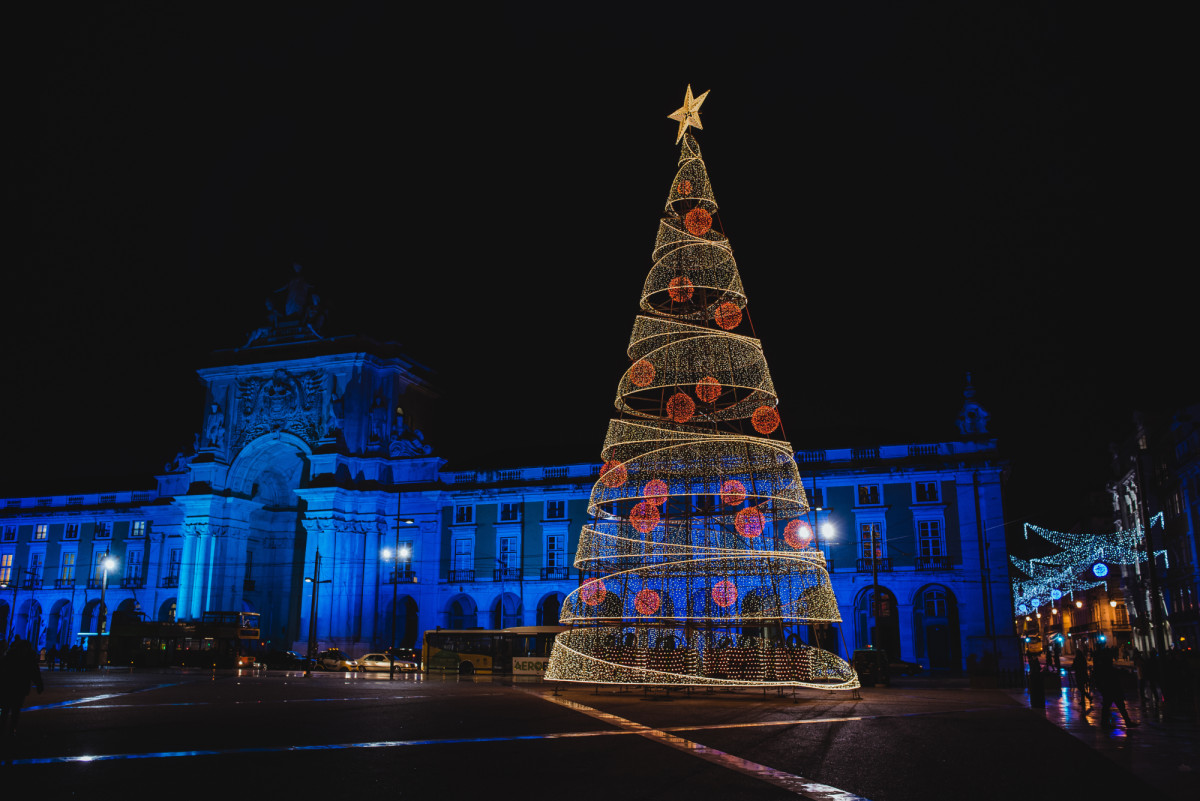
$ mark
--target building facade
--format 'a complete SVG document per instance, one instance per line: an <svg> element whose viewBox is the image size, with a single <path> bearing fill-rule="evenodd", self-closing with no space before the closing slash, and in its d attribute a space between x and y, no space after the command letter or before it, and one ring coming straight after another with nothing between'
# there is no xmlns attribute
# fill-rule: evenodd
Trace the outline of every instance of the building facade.
<svg viewBox="0 0 1200 801"><path fill-rule="evenodd" d="M1197 528L1200 523L1200 404L1181 410L1164 421L1149 421L1137 414L1133 435L1123 443L1112 445L1114 479L1106 487L1112 502L1112 524L1117 530L1139 528L1146 532L1145 551L1161 555L1122 568L1119 597L1123 606L1128 605L1133 644L1142 652L1194 648L1200 640L1200 574L1197 543Z"/></svg>
<svg viewBox="0 0 1200 801"><path fill-rule="evenodd" d="M198 373L207 390L202 425L190 454L177 454L151 487L113 492L6 499L0 513L0 625L8 637L18 634L42 646L69 646L98 628L103 591L105 611L162 621L197 620L207 611L258 612L263 649L305 651L309 639L356 654L392 645L417 646L424 629L556 624L563 600L580 582L573 560L599 462L480 471L448 470L418 428L436 401L428 369L406 357L397 346L358 338L320 336L321 311L300 275L269 304L272 319L241 348L219 352ZM987 416L969 386L959 420L960 437L950 441L797 453L798 464L812 501L816 546L824 550L843 619L842 626L810 634L841 655L870 644L933 669L957 670L992 653L1005 665L1018 659L1004 537L1001 486L1005 465L987 428Z"/></svg>

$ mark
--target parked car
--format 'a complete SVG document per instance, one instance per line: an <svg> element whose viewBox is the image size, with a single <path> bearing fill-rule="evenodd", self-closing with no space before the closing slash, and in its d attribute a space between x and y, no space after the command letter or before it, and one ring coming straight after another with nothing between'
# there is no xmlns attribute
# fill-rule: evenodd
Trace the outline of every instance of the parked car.
<svg viewBox="0 0 1200 801"><path fill-rule="evenodd" d="M267 653L262 660L268 669L285 670L302 670L309 669L312 665L312 660L293 651L282 651L276 650Z"/></svg>
<svg viewBox="0 0 1200 801"><path fill-rule="evenodd" d="M347 672L352 672L358 669L358 663L339 649L334 648L323 651L317 655L315 667L324 670Z"/></svg>
<svg viewBox="0 0 1200 801"><path fill-rule="evenodd" d="M889 671L891 675L907 676L921 673L924 669L922 665L918 663L901 660L891 660L889 663Z"/></svg>
<svg viewBox="0 0 1200 801"><path fill-rule="evenodd" d="M419 666L415 661L396 658L390 660L386 653L372 653L361 656L356 660L360 671L365 672L387 672L389 668L396 672L401 672L417 670Z"/></svg>
<svg viewBox="0 0 1200 801"><path fill-rule="evenodd" d="M865 687L870 687L877 684L890 685L890 661L885 651L877 649L862 649L853 651L852 662L853 668L858 675L861 685Z"/></svg>
<svg viewBox="0 0 1200 801"><path fill-rule="evenodd" d="M407 648L401 647L395 647L384 650L385 655L391 654L397 662L410 662L417 666L412 669L419 669L421 661L421 653L420 649Z"/></svg>

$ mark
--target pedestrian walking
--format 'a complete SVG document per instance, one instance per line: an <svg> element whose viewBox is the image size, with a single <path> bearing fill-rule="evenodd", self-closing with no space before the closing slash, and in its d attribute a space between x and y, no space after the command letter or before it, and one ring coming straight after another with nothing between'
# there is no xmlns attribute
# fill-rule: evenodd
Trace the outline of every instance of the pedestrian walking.
<svg viewBox="0 0 1200 801"><path fill-rule="evenodd" d="M20 713L31 686L36 686L39 695L44 691L44 684L38 664L38 655L27 641L17 635L0 661L0 737L0 748L6 758L13 745Z"/></svg>
<svg viewBox="0 0 1200 801"><path fill-rule="evenodd" d="M1078 649L1072 661L1072 672L1079 697L1079 702L1084 714L1088 712L1088 702L1092 701L1092 697L1088 690L1090 681L1086 650Z"/></svg>
<svg viewBox="0 0 1200 801"><path fill-rule="evenodd" d="M1112 709L1114 705L1121 715L1127 729L1139 725L1130 719L1126 706L1126 702L1120 673L1115 666L1116 648L1099 648L1094 653L1092 680L1094 688L1101 696L1101 726L1112 726Z"/></svg>
<svg viewBox="0 0 1200 801"><path fill-rule="evenodd" d="M1045 689L1041 666L1037 655L1032 653L1028 653L1029 671L1028 683L1031 707L1039 706L1044 707L1046 703Z"/></svg>

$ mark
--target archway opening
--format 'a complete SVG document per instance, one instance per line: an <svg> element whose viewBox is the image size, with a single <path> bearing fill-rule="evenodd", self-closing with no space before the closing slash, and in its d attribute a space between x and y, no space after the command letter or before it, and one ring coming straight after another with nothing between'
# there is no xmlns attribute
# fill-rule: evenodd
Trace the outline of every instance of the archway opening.
<svg viewBox="0 0 1200 801"><path fill-rule="evenodd" d="M448 623L448 629L470 629L478 627L478 608L471 596L461 595L452 599L447 607Z"/></svg>
<svg viewBox="0 0 1200 801"><path fill-rule="evenodd" d="M941 585L929 585L918 593L913 611L914 639L918 659L928 659L930 670L962 670L961 639L956 598L951 590Z"/></svg>
<svg viewBox="0 0 1200 801"><path fill-rule="evenodd" d="M493 628L500 629L523 625L523 606L520 599L512 593L505 593L494 602L491 612L491 624Z"/></svg>
<svg viewBox="0 0 1200 801"><path fill-rule="evenodd" d="M900 632L895 595L889 590L881 586L878 589L878 602L876 605L874 591L870 586L860 593L856 608L857 615L856 642L858 648L873 647L885 651L891 659L901 659Z"/></svg>

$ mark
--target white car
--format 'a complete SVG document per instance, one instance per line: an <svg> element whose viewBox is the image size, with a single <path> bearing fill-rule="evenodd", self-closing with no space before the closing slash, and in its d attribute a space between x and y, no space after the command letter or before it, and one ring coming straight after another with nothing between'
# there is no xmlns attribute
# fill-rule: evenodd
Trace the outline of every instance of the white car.
<svg viewBox="0 0 1200 801"><path fill-rule="evenodd" d="M358 670L358 665L356 661L350 658L338 649L329 649L318 654L316 658L315 665L318 669L346 672L352 672Z"/></svg>
<svg viewBox="0 0 1200 801"><path fill-rule="evenodd" d="M419 666L414 662L402 659L397 659L392 663L387 655L383 653L371 653L358 657L357 661L359 670L365 672L381 671L386 672L393 668L395 672L419 670Z"/></svg>

